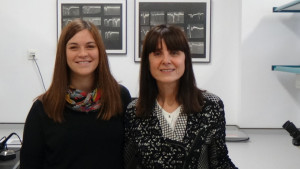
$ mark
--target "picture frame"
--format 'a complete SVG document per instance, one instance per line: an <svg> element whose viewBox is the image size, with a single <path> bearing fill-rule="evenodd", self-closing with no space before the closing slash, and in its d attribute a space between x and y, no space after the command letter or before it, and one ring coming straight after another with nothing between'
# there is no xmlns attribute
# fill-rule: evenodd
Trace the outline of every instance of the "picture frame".
<svg viewBox="0 0 300 169"><path fill-rule="evenodd" d="M139 63L141 59L140 56L141 53L143 40L147 32L154 26L158 24L163 24L176 25L182 28L186 34L190 48L192 58L192 62L210 62L210 35L211 11L211 7L210 0L184 0L186 1L178 0L135 0L135 52L134 61Z"/></svg>
<svg viewBox="0 0 300 169"><path fill-rule="evenodd" d="M57 38L59 38L62 28L68 23L75 18L79 18L90 21L98 27L108 54L126 54L127 50L127 20L127 0L72 0L57 0Z"/></svg>

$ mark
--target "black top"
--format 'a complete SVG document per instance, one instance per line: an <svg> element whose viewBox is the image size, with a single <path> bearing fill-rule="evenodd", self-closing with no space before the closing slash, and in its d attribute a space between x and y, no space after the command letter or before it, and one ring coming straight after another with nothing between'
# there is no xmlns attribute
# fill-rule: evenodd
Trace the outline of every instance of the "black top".
<svg viewBox="0 0 300 169"><path fill-rule="evenodd" d="M62 123L56 123L46 115L41 101L37 100L34 103L27 117L24 129L23 138L23 144L21 149L20 162L21 169L34 169L39 168L50 169L94 169L98 168L105 169L119 169L123 168L122 151L123 147L124 133L123 120L121 116L113 117L109 120L105 120L97 119L98 111L92 111L87 113L75 111L65 107L65 121ZM123 113L131 99L129 91L123 86L121 86L121 97L123 105Z"/></svg>

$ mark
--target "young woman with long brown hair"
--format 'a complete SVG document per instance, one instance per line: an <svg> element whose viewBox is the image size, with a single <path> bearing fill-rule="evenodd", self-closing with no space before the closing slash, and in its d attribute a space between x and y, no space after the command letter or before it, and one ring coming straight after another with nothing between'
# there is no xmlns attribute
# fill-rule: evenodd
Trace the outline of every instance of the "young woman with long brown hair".
<svg viewBox="0 0 300 169"><path fill-rule="evenodd" d="M72 168L73 169L94 168L117 169L123 168L122 152L123 146L123 120L122 115L131 99L129 91L123 86L118 84L110 72L106 51L97 27L90 22L79 19L76 19L69 23L62 31L57 47L56 59L52 83L47 91L36 99L27 117L24 129L23 140L23 144L21 149L20 166L23 169L47 168L60 169Z"/></svg>

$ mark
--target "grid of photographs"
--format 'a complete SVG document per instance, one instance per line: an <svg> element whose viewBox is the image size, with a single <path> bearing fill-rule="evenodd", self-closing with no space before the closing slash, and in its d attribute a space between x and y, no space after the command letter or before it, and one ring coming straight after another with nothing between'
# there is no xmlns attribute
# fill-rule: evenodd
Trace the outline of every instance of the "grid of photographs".
<svg viewBox="0 0 300 169"><path fill-rule="evenodd" d="M61 29L71 21L76 18L80 18L91 22L95 24L98 28L101 34L108 53L121 54L126 52L126 1L124 0L106 1L108 2L101 1L101 3L95 0L85 1L63 0L58 0L58 37L60 34Z"/></svg>
<svg viewBox="0 0 300 169"><path fill-rule="evenodd" d="M135 61L138 62L140 61L140 55L144 38L147 32L154 26L159 24L163 24L176 25L182 28L182 29L186 34L189 44L192 56L192 62L210 62L210 0L188 0L180 2L172 0L135 0L136 11L135 12L136 39L135 40L136 44L135 55Z"/></svg>

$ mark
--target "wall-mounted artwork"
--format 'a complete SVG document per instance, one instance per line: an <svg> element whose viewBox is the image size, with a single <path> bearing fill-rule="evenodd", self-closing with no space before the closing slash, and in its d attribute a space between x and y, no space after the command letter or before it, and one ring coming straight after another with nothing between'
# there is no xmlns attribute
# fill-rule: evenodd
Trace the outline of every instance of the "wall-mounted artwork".
<svg viewBox="0 0 300 169"><path fill-rule="evenodd" d="M193 62L210 62L210 0L186 0L182 1L176 0L135 0L135 55L134 59L137 63L141 60L140 55L142 48L142 44L145 36L148 31L154 26L159 24L163 24L176 25L181 27L186 34L190 48Z"/></svg>
<svg viewBox="0 0 300 169"><path fill-rule="evenodd" d="M116 54L125 54L127 45L126 42L126 8L126 0L72 0L57 0L57 35L59 38L62 28L66 25L72 20L76 18L81 18L92 22L98 27L105 45L107 53Z"/></svg>

